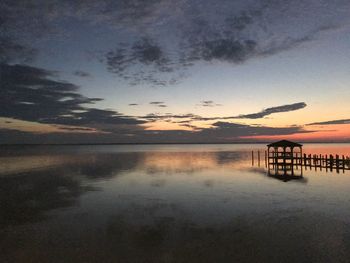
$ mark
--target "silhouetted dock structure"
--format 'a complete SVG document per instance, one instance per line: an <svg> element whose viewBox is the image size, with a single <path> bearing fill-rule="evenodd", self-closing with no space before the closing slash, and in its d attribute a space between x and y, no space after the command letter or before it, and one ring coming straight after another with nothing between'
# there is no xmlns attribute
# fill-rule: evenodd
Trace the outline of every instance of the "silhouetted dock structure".
<svg viewBox="0 0 350 263"><path fill-rule="evenodd" d="M312 169L323 169L332 171L334 170L338 172L348 170L350 170L350 157L343 155L336 155L328 154L324 155L320 154L307 154L303 153L303 145L301 144L285 140L281 140L267 145L267 151L265 151L265 166L277 176L295 176L296 171L300 170L301 172L300 176L302 176L302 170L307 168ZM258 164L260 167L260 151L258 151ZM254 164L254 152L252 152L252 164Z"/></svg>

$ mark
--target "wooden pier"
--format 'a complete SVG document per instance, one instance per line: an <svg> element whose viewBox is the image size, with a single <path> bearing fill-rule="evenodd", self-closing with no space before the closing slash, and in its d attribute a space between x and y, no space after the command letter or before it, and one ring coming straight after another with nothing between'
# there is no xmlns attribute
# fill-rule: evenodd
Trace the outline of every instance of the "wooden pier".
<svg viewBox="0 0 350 263"><path fill-rule="evenodd" d="M350 170L350 160L349 156L329 155L308 154L304 154L301 156L296 153L292 156L278 156L276 159L276 156L268 156L268 165L286 166L291 165L298 166L302 166L312 168L318 168L323 169L321 168L332 170Z"/></svg>
<svg viewBox="0 0 350 263"><path fill-rule="evenodd" d="M267 145L268 149L265 153L264 157L265 161L265 167L270 169L271 166L279 170L291 170L298 169L298 167L310 168L311 169L313 168L322 170L323 169L332 171L334 170L338 172L342 170L350 170L350 157L345 155L319 154L303 154L302 147L303 145L288 141L285 140L274 143ZM257 152L258 162L259 167L260 165L260 151ZM254 151L252 151L252 164L254 164L254 155L255 157ZM299 151L295 153L294 148L299 148Z"/></svg>
<svg viewBox="0 0 350 263"><path fill-rule="evenodd" d="M328 154L330 155L314 154L305 154L301 155L298 153L293 153L293 155L283 155L279 154L277 155L273 154L269 154L265 150L264 157L264 161L266 168L268 165L285 166L302 166L308 168L316 168L334 170L350 170L350 157L343 155L336 155ZM260 155L261 157L261 152L257 150L256 155L252 150L252 164L256 163L255 162L255 156L257 156L257 163L260 167L261 160Z"/></svg>

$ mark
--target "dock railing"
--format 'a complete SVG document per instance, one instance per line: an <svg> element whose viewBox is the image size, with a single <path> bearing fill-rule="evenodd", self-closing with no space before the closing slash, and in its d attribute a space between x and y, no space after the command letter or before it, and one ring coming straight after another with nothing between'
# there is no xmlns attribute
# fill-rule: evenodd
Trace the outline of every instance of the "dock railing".
<svg viewBox="0 0 350 263"><path fill-rule="evenodd" d="M345 155L319 154L302 154L299 152L290 153L292 152L269 152L265 151L264 154L265 166L267 167L271 165L276 166L300 166L308 168L317 168L329 170L334 170L338 171L343 170L350 170L350 157ZM257 156L258 165L260 166L260 151L257 151L257 155L252 150L252 163L254 166L255 156Z"/></svg>

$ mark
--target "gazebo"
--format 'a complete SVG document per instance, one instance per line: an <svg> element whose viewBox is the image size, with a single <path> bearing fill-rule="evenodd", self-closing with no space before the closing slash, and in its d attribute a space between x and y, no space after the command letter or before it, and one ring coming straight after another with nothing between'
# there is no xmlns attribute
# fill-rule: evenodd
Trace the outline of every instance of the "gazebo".
<svg viewBox="0 0 350 263"><path fill-rule="evenodd" d="M286 140L282 140L267 145L268 149L268 162L269 164L278 165L293 165L294 163L294 159L298 159L298 154L300 154L300 159L302 156L302 147L303 145L301 144ZM296 147L300 150L297 152L293 151Z"/></svg>

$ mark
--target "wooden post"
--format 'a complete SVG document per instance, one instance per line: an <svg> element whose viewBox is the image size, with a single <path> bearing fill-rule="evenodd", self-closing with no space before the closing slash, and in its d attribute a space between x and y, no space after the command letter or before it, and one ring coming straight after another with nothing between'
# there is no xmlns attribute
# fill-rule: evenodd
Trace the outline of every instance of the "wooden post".
<svg viewBox="0 0 350 263"><path fill-rule="evenodd" d="M309 155L309 166L311 169L312 165L312 158L310 153Z"/></svg>
<svg viewBox="0 0 350 263"><path fill-rule="evenodd" d="M274 155L275 159L274 157L274 162L277 166L278 158L278 147L274 147Z"/></svg>
<svg viewBox="0 0 350 263"><path fill-rule="evenodd" d="M267 151L265 149L265 167L267 167Z"/></svg>
<svg viewBox="0 0 350 263"><path fill-rule="evenodd" d="M337 153L336 158L336 168L338 174L339 172L339 156Z"/></svg>
<svg viewBox="0 0 350 263"><path fill-rule="evenodd" d="M254 151L252 151L252 166L254 166Z"/></svg>
<svg viewBox="0 0 350 263"><path fill-rule="evenodd" d="M258 149L258 165L260 168L260 151Z"/></svg>
<svg viewBox="0 0 350 263"><path fill-rule="evenodd" d="M315 153L314 157L314 161L315 171L317 171L318 157Z"/></svg>
<svg viewBox="0 0 350 263"><path fill-rule="evenodd" d="M321 157L322 161L322 165L323 167L325 163L324 159L324 155L320 155L323 157Z"/></svg>
<svg viewBox="0 0 350 263"><path fill-rule="evenodd" d="M330 166L330 170L333 171L334 158L333 155L330 155L329 162Z"/></svg>

